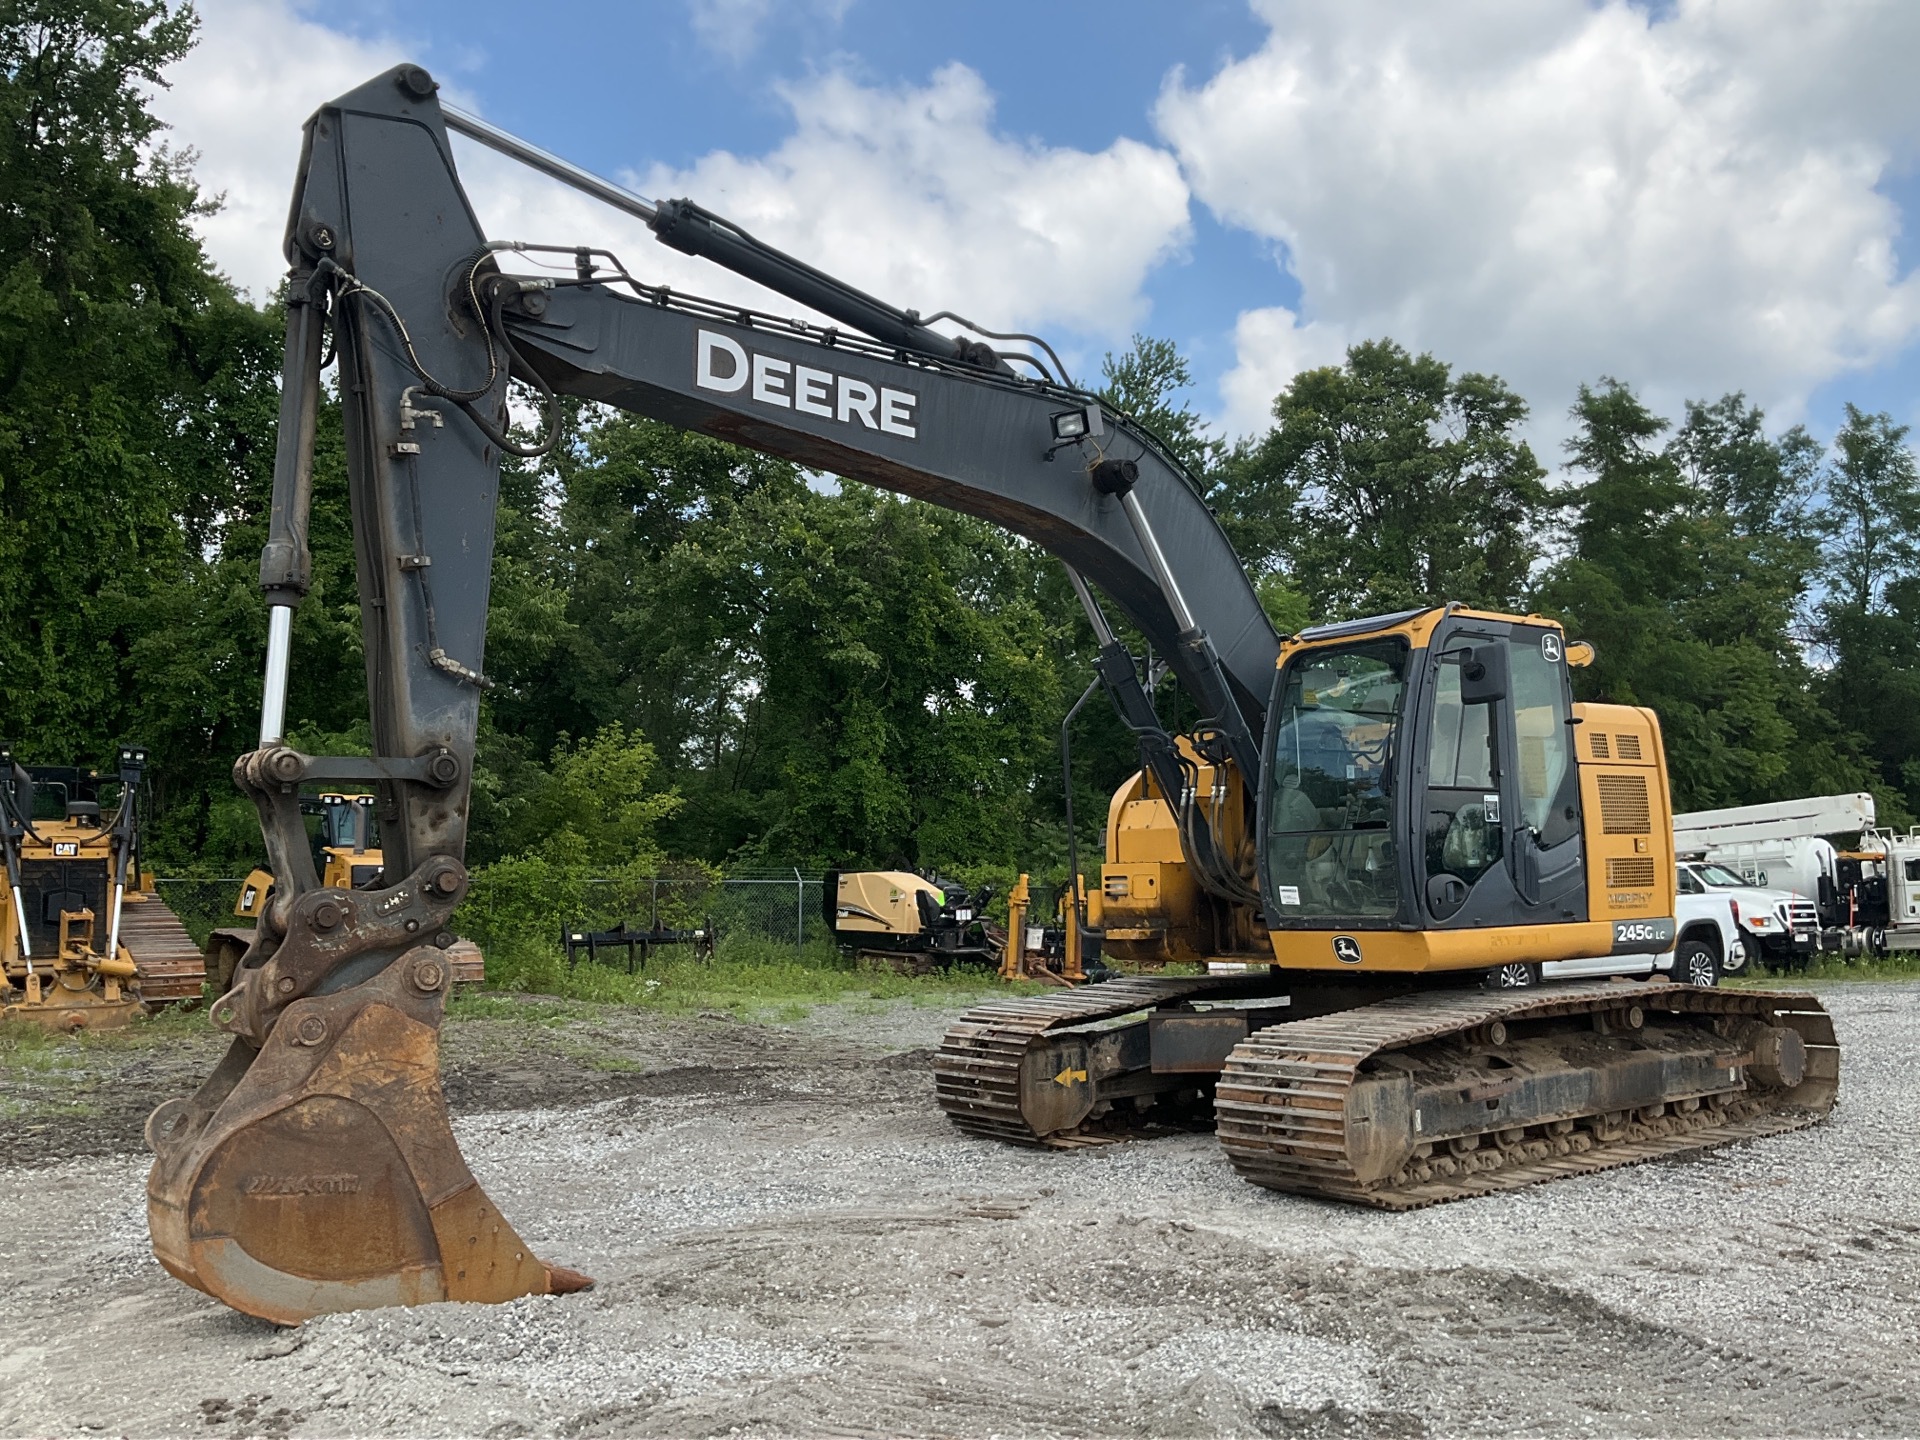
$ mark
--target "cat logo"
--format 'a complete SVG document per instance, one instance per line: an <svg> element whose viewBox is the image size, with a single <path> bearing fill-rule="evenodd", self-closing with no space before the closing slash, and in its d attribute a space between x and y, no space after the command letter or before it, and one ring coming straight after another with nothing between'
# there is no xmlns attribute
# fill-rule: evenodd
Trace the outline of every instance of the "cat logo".
<svg viewBox="0 0 1920 1440"><path fill-rule="evenodd" d="M64 841L56 841L53 847L54 855L58 857L77 857L80 849L78 842Z"/></svg>
<svg viewBox="0 0 1920 1440"><path fill-rule="evenodd" d="M1362 954L1358 941L1347 935L1336 935L1332 941L1333 951L1336 959L1342 963L1356 965L1362 963Z"/></svg>

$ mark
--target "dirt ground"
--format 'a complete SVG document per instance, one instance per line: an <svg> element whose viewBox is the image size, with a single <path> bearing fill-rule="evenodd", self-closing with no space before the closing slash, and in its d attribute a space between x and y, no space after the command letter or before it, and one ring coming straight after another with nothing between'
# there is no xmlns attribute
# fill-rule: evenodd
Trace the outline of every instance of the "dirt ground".
<svg viewBox="0 0 1920 1440"><path fill-rule="evenodd" d="M927 1059L951 1012L904 1003L836 1006L783 1026L526 1005L515 1017L449 1022L446 1067L457 1127L476 1174L541 1255L595 1274L598 1288L581 1296L331 1316L285 1332L246 1319L168 1279L146 1249L138 1121L154 1102L191 1087L218 1053L210 1037L84 1053L84 1065L0 1076L0 1432L165 1435L1368 1435L1909 1435L1920 1433L1920 1085L1920 983L1825 986L1847 1052L1840 1111L1823 1127L1746 1146L1396 1217L1264 1193L1235 1179L1209 1135L1183 1135L1063 1155L1025 1153L958 1136L934 1112Z"/></svg>

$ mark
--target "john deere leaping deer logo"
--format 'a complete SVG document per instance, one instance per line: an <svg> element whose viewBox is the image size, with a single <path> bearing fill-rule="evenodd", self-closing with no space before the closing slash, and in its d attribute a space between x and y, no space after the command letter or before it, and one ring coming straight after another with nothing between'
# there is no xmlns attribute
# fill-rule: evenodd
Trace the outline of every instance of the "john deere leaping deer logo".
<svg viewBox="0 0 1920 1440"><path fill-rule="evenodd" d="M1347 935L1336 935L1332 941L1333 951L1336 959L1343 963L1356 965L1361 963L1362 955L1360 946L1356 939Z"/></svg>

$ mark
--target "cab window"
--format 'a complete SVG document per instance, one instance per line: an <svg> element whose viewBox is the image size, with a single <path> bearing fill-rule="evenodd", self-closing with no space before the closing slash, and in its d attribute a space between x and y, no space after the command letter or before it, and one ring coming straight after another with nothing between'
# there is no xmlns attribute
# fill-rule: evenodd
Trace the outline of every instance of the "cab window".
<svg viewBox="0 0 1920 1440"><path fill-rule="evenodd" d="M1406 644L1396 639L1307 651L1292 657L1280 683L1269 777L1267 851L1273 910L1284 919L1389 918L1399 909L1398 861L1392 838L1393 790L1398 774L1398 739L1408 655Z"/></svg>
<svg viewBox="0 0 1920 1440"><path fill-rule="evenodd" d="M1518 799L1524 822L1538 834L1541 847L1552 847L1577 833L1576 789L1569 704L1560 655L1561 638L1556 631L1515 630L1510 646Z"/></svg>

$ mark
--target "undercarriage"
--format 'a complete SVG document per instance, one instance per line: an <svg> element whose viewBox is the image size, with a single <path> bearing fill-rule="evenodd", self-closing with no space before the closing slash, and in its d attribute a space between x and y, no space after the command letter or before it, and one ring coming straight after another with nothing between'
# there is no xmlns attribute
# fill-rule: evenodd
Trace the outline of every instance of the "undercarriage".
<svg viewBox="0 0 1920 1440"><path fill-rule="evenodd" d="M1839 1056L1830 1017L1812 996L1617 981L1561 985L1501 995L1456 987L1365 998L1363 986L1276 974L1256 977L1118 980L1056 996L994 1001L968 1012L947 1035L934 1060L940 1105L963 1131L1020 1144L1065 1149L1129 1138L1157 1124L1213 1123L1228 1158L1244 1177L1267 1188L1399 1211L1801 1128L1825 1117L1838 1095Z"/></svg>

